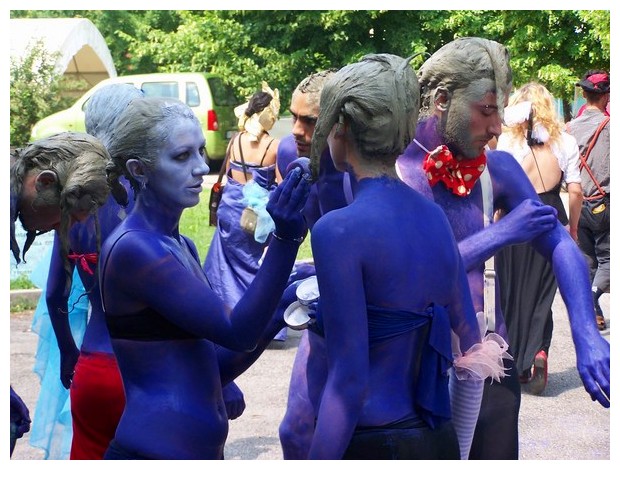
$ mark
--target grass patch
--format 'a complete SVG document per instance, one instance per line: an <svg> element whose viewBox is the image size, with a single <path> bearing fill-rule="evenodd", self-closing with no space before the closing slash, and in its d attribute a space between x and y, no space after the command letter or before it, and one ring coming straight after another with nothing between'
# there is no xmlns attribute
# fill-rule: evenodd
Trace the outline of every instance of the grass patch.
<svg viewBox="0 0 620 480"><path fill-rule="evenodd" d="M210 193L207 189L200 193L200 203L194 207L185 210L182 215L179 227L180 232L193 240L196 245L201 263L203 263L216 229L216 227L209 225L209 197ZM308 259L312 257L309 233L298 251L297 259Z"/></svg>
<svg viewBox="0 0 620 480"><path fill-rule="evenodd" d="M21 298L16 301L13 301L10 306L10 313L18 313L35 310L38 302L32 300L27 298Z"/></svg>
<svg viewBox="0 0 620 480"><path fill-rule="evenodd" d="M210 191L204 190L200 195L200 203L194 207L184 210L180 222L179 227L180 233L192 239L196 245L201 263L203 262L208 251L212 239L216 229L216 227L209 225L209 199Z"/></svg>

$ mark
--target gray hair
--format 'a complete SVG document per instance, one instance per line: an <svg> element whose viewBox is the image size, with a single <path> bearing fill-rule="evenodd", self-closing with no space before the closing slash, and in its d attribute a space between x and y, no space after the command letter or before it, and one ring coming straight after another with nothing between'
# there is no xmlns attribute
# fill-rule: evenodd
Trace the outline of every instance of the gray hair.
<svg viewBox="0 0 620 480"><path fill-rule="evenodd" d="M364 56L359 62L345 66L330 78L323 88L320 101L321 109L312 140L311 157L314 178L317 178L319 161L322 151L326 148L328 135L335 124L346 119L349 125L358 150L364 159L385 164L393 163L412 140L415 134L419 108L419 88L417 78L407 59L391 54L372 54Z"/></svg>
<svg viewBox="0 0 620 480"><path fill-rule="evenodd" d="M172 126L177 119L181 118L192 119L197 125L201 125L189 106L179 100L170 98L150 97L133 99L116 121L114 130L109 139L108 148L111 160L106 167L109 182L113 195L117 202L123 205L127 204L126 192L118 180L122 174L128 179L135 194L139 193L140 185L129 173L126 167L126 162L131 159L139 159L147 168L152 168L158 157L161 149L168 140Z"/></svg>
<svg viewBox="0 0 620 480"><path fill-rule="evenodd" d="M120 83L122 84L113 84L105 86L95 92L86 103L84 111L86 132L97 138L107 147L109 141L109 137L113 134L116 120L133 99L144 97L144 93L133 85Z"/></svg>
<svg viewBox="0 0 620 480"><path fill-rule="evenodd" d="M294 90L293 95L296 93L307 94L307 104L312 107L319 107L321 92L326 82L336 71L336 69L328 69L311 74L303 79Z"/></svg>
<svg viewBox="0 0 620 480"><path fill-rule="evenodd" d="M510 57L507 48L498 42L486 39L474 37L463 37L455 40L445 45L438 50L423 64L418 73L421 92L421 108L420 117L426 117L432 113L435 93L438 88L443 88L451 94L455 91L466 88L478 80L485 79L494 80L500 117L503 118L503 109L506 94L512 89L512 71L509 64Z"/></svg>
<svg viewBox="0 0 620 480"><path fill-rule="evenodd" d="M99 140L87 133L63 132L28 144L24 149L17 151L10 169L11 193L11 250L17 262L20 263L20 250L15 237L15 222L19 215L18 206L26 176L32 171L39 172L49 169L57 174L59 188L57 193L45 198L45 204L58 204L61 210L61 220L58 234L61 242L61 252L67 277L67 285L70 286L71 270L67 255L69 248L68 234L71 223L71 212L78 206L90 204L96 215L96 209L105 203L110 191L106 181L105 166L109 158L107 151ZM22 252L24 256L34 240L37 233L33 231L27 231L26 243Z"/></svg>

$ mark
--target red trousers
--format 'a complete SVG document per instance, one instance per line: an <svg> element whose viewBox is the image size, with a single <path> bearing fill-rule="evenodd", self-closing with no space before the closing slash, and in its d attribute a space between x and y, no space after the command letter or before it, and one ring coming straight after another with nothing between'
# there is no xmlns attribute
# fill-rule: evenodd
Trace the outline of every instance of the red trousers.
<svg viewBox="0 0 620 480"><path fill-rule="evenodd" d="M103 456L113 438L125 405L125 397L121 377L115 357L111 354L99 353L81 352L75 368L75 372L70 390L71 409L73 424L73 436L70 456L70 460L101 460Z"/></svg>

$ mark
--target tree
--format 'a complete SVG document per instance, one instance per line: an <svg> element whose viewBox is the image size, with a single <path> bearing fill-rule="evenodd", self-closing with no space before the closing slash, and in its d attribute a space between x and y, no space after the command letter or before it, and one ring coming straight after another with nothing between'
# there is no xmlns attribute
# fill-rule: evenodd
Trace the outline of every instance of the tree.
<svg viewBox="0 0 620 480"><path fill-rule="evenodd" d="M531 80L544 84L555 97L562 100L566 119L570 112L570 103L573 98L575 83L585 71L591 68L598 68L609 70L610 54L609 42L610 10L590 11L555 10L511 11L507 10L491 11L468 11L452 11L443 25L437 25L437 29L458 32L459 36L480 36L498 41L506 46L510 52L514 86L517 88Z"/></svg>
<svg viewBox="0 0 620 480"><path fill-rule="evenodd" d="M201 71L219 73L241 95L251 95L265 79L274 88L278 87L285 106L296 84L308 74L326 68L339 68L369 53L392 53L406 57L418 53L427 55L457 37L478 36L498 41L506 45L510 52L515 88L531 80L544 83L556 98L564 99L566 113L573 96L574 84L588 68L610 69L610 11L550 10L295 10L227 10L159 11L54 10L48 11L11 11L11 16L81 16L89 19L98 27L108 44L119 75L163 71ZM411 61L417 69L426 57L418 56Z"/></svg>
<svg viewBox="0 0 620 480"><path fill-rule="evenodd" d="M188 70L212 72L221 75L242 95L251 95L263 79L280 90L283 99L288 99L298 82L310 73L327 68L338 68L360 59L364 54L376 52L389 52L407 56L413 52L426 50L422 44L426 33L418 27L418 16L437 16L436 12L362 11L253 11L179 11L180 26L173 33L152 24L137 35L131 32L117 32L128 44L132 54L139 58L149 58L163 70Z"/></svg>
<svg viewBox="0 0 620 480"><path fill-rule="evenodd" d="M32 127L39 119L68 106L68 101L62 97L63 83L62 75L54 70L58 54L50 54L44 49L42 41L39 40L33 44L24 58L20 60L11 58L10 67L10 144L16 147L25 145L29 140Z"/></svg>

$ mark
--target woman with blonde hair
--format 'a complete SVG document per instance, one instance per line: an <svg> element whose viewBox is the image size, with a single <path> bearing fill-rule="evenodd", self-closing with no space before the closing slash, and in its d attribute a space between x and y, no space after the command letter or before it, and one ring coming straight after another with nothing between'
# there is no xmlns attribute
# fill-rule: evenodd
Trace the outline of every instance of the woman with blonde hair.
<svg viewBox="0 0 620 480"><path fill-rule="evenodd" d="M573 239L577 241L577 231L582 200L581 183L579 169L579 152L576 140L564 131L564 127L557 114L554 99L545 86L531 81L517 90L510 98L505 117L506 125L498 140L497 149L511 153L520 163L535 189L541 201L556 208L560 222L565 225ZM551 265L527 243L508 247L499 253L496 260L502 295L502 308L504 312L510 340L521 382L530 393L540 394L547 385L547 364L553 326L552 305L557 289L557 284ZM567 216L560 194L564 183L568 191L569 209Z"/></svg>

